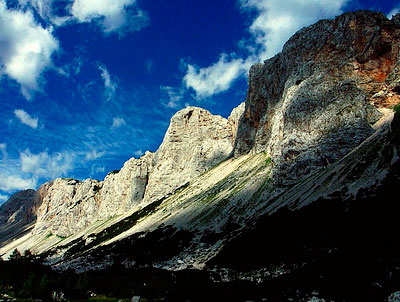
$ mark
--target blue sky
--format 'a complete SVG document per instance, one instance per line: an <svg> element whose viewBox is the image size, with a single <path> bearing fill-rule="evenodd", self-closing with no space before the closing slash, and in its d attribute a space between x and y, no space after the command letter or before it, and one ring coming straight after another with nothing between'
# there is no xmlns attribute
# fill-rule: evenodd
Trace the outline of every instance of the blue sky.
<svg viewBox="0 0 400 302"><path fill-rule="evenodd" d="M168 0L0 0L0 205L15 191L28 188L36 188L47 180L58 177L90 178L103 179L107 172L121 168L124 162L131 157L140 157L146 150L155 151L161 143L171 117L176 111L189 105L200 106L225 117L246 98L247 72L251 64L267 59L281 50L283 44L294 32L323 18L331 18L343 12L359 9L371 9L381 11L389 17L400 9L400 1L290 0Z"/></svg>

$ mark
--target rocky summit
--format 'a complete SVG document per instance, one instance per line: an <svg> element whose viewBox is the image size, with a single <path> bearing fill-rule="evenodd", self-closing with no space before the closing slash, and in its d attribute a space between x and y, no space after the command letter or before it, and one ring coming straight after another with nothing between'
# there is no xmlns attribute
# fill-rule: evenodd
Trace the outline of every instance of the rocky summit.
<svg viewBox="0 0 400 302"><path fill-rule="evenodd" d="M7 215L2 223L38 216L32 234L48 233L64 237L75 234L98 221L122 214L133 209L142 207L147 204L162 198L229 157L232 153L234 140L239 118L243 110L244 104L233 110L232 115L227 119L220 116L215 116L206 110L195 107L188 107L176 113L172 118L163 142L155 153L147 152L139 159L131 158L124 165L121 170L108 173L103 181L88 179L83 182L75 179L59 178L43 184L37 192L30 190L17 193L3 206L3 216ZM28 205L22 206L21 202L35 199L35 207Z"/></svg>
<svg viewBox="0 0 400 302"><path fill-rule="evenodd" d="M285 183L294 183L300 178L315 172L338 160L372 134L371 125L379 119L380 115L376 108L388 107L399 102L399 35L398 16L389 21L383 14L366 11L360 11L355 13L347 13L333 20L323 20L298 32L285 44L281 53L266 62L251 66L249 78L249 87L244 115L240 122L235 148L236 157L252 150L256 153L266 151L272 158L274 164L273 173L278 181Z"/></svg>
<svg viewBox="0 0 400 302"><path fill-rule="evenodd" d="M173 115L162 143L156 152L146 152L142 157L129 159L119 171L110 172L103 181L92 180L56 179L42 185L37 191L29 190L16 193L0 209L2 239L0 252L6 259L15 248L40 254L46 264L59 270L71 269L77 272L112 271L117 267L136 270L151 268L161 271L207 271L208 281L218 282L249 281L259 301L265 288L276 300L325 301L319 294L325 295L326 301L381 301L399 288L400 282L396 218L397 208L396 188L400 183L400 109L400 13L389 20L382 14L369 11L357 11L319 22L298 32L285 44L281 53L266 61L252 66L249 73L249 86L245 102L234 109L228 120L197 107L188 107ZM192 293L181 291L168 301L185 301Z"/></svg>

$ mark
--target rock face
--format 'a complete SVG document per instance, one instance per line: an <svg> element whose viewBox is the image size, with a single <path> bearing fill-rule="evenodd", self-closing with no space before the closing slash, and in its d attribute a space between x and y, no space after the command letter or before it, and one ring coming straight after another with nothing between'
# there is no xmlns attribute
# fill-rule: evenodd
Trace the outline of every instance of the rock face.
<svg viewBox="0 0 400 302"><path fill-rule="evenodd" d="M110 172L103 181L88 179L82 182L72 179L56 179L41 186L37 193L31 191L19 194L8 210L2 210L0 218L5 222L15 219L30 219L37 214L37 220L33 234L51 233L63 237L76 233L97 221L143 207L167 195L233 155L237 157L244 154L264 152L262 162L253 169L264 175L256 179L246 179L237 188L233 185L244 175L236 175L220 191L212 189L204 194L210 201L225 189L236 188L222 203L229 203L235 193L259 195L263 192L251 191L262 183L270 189L283 190L282 185L292 184L313 173L323 169L344 156L373 133L372 124L381 116L376 107L388 107L400 102L400 53L400 14L389 20L380 13L361 11L342 15L333 20L323 20L296 33L285 45L282 52L264 63L252 66L249 75L249 86L246 102L234 109L228 119L213 115L205 109L189 107L177 112L172 118L163 142L155 153L148 152L140 158L128 160L120 171Z"/></svg>
<svg viewBox="0 0 400 302"><path fill-rule="evenodd" d="M99 181L88 179L83 182L73 179L59 179L46 183L38 189L43 195L43 202L37 213L37 221L33 233L40 233L45 232L55 234L62 237L66 237L82 229L95 221L98 205L98 201L96 195L99 189Z"/></svg>
<svg viewBox="0 0 400 302"><path fill-rule="evenodd" d="M400 28L397 15L390 22L383 14L367 11L360 11L342 15L333 20L323 20L296 33L285 45L282 52L264 63L251 66L249 77L249 86L244 113L239 124L234 153L236 157L249 151L258 152L266 151L271 156L274 167L272 173L277 183L287 184L296 182L301 178L319 170L342 157L359 144L372 133L371 123L375 122L379 116L375 106L385 107L399 102L399 52Z"/></svg>
<svg viewBox="0 0 400 302"><path fill-rule="evenodd" d="M43 202L37 213L37 220L33 233L38 234L45 232L65 237L76 233L97 221L123 213L163 197L206 171L230 156L233 152L234 134L237 128L239 118L244 108L243 104L234 110L229 119L213 115L206 110L195 107L188 107L176 113L172 118L163 142L155 153L147 152L139 159L132 158L128 160L120 171L110 172L103 181L88 179L83 182L72 179L57 179L44 184L38 189L38 194Z"/></svg>
<svg viewBox="0 0 400 302"><path fill-rule="evenodd" d="M142 201L148 184L150 172L152 171L153 165L154 153L147 152L139 159L132 158L128 160L120 171L116 172L110 172L101 184L102 186L99 195L99 200L102 202L99 210L99 216L102 218L106 218L117 214L121 214L137 205Z"/></svg>
<svg viewBox="0 0 400 302"><path fill-rule="evenodd" d="M170 124L163 141L160 147L154 155L154 165L153 170L149 177L149 184L145 194L145 200L150 201L160 198L171 192L175 189L193 179L227 158L231 153L233 149L233 133L234 127L230 126L235 120L234 116L231 123L226 119L220 116L215 116L206 110L195 107L187 107L174 115L171 120Z"/></svg>
<svg viewBox="0 0 400 302"><path fill-rule="evenodd" d="M32 221L36 218L36 213L37 209L40 205L41 201L36 191L31 189L27 189L16 193L12 195L6 203L1 206L0 211L0 224L3 224L17 222L22 222L24 223Z"/></svg>

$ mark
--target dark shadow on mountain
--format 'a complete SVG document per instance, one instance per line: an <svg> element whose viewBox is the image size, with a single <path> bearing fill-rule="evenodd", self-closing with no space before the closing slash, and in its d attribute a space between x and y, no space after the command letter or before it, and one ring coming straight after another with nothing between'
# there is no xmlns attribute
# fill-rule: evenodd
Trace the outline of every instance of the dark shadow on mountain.
<svg viewBox="0 0 400 302"><path fill-rule="evenodd" d="M22 221L18 221L16 222L11 222L0 225L0 239L1 237L0 247L6 246L6 245L19 238L27 234L33 229L35 222L35 221L24 222Z"/></svg>

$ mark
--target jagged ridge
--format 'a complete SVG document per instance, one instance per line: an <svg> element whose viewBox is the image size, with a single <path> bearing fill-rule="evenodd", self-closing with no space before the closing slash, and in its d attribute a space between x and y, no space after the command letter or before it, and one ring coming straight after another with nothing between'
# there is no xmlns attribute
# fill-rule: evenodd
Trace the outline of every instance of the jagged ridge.
<svg viewBox="0 0 400 302"><path fill-rule="evenodd" d="M272 214L280 207L301 207L317 199L313 198L330 191L318 181L325 179L336 191L343 189L345 179L352 188L352 194L356 194L362 186L376 185L375 172L384 177L387 166L371 165L368 173L358 179L333 177L332 168L351 172L349 160L338 161L371 135L375 131L371 125L380 117L376 107L388 107L399 102L399 58L400 14L389 21L382 14L361 11L342 15L334 20L324 20L299 32L287 42L282 53L262 64L257 64L250 69L249 88L242 117L237 112L228 120L213 116L203 109L190 107L179 112L172 120L163 143L155 154L148 153L140 159L128 161L120 172L109 174L102 183L91 180L79 183L73 180L58 180L47 184L49 192L57 181L63 189L53 194L61 194L59 208L53 197L43 201L36 228L36 237L6 247L3 251L10 250L16 246L35 248L39 251L49 250L53 244L56 254L52 261L62 266L83 269L111 264L105 257L98 259L97 245L102 244L107 256L128 242L145 234L164 234L162 230L167 226L190 231L190 238L168 259L160 259L152 265L174 269L195 265L201 267L220 251L225 243L253 224L260 215ZM129 228L123 227L117 236L100 238L100 234L125 220L130 220ZM154 206L150 211L140 216L140 203ZM189 181L188 187L170 196L164 197ZM130 208L127 214L109 219L110 213L120 214ZM120 260L125 263L135 261L125 254ZM42 232L51 228L56 232L49 237ZM102 192L115 197L106 202ZM393 155L389 165L397 163L397 157ZM99 215L98 205L103 207L105 215ZM383 139L383 145L394 143ZM53 216L52 208L61 216ZM76 247L74 254L67 249ZM227 159L233 151L235 158ZM69 202L63 203L65 193ZM62 258L66 251L69 259Z"/></svg>

